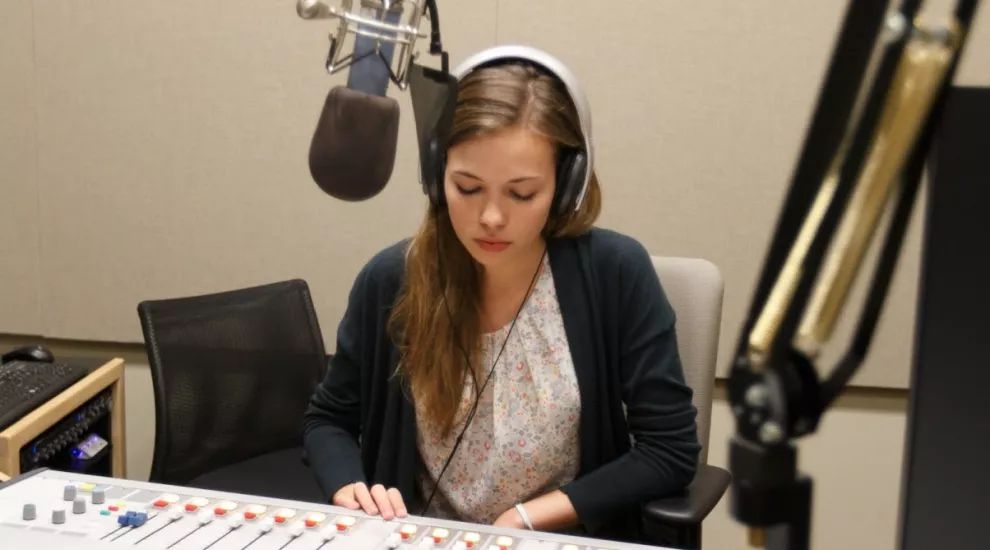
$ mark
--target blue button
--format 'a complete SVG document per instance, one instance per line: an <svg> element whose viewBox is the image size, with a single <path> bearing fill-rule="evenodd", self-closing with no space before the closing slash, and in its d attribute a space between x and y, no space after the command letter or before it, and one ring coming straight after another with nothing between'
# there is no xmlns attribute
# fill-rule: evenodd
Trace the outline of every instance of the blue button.
<svg viewBox="0 0 990 550"><path fill-rule="evenodd" d="M146 522L148 518L147 514L142 512L143 513L136 513L132 519L131 523L134 527L138 527L142 526Z"/></svg>

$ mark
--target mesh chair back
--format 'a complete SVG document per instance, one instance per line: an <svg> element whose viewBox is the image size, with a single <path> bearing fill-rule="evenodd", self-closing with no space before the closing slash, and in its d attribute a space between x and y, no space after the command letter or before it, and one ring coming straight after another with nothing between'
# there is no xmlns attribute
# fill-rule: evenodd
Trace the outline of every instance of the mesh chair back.
<svg viewBox="0 0 990 550"><path fill-rule="evenodd" d="M311 395L327 370L324 343L307 284L301 280L294 280L206 295L140 302L138 308L151 370L156 412L155 447L150 481L183 484L208 471L273 451L302 445L302 417Z"/></svg>

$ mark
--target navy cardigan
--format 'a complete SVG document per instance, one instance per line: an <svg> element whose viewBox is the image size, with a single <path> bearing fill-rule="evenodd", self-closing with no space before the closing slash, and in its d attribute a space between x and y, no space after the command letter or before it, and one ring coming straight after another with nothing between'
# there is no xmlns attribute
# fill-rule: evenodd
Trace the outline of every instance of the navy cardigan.
<svg viewBox="0 0 990 550"><path fill-rule="evenodd" d="M629 236L596 227L582 236L550 239L548 253L566 332L580 388L582 408L579 431L580 465L578 477L561 489L571 499L585 532L594 537L639 540L640 505L683 489L694 477L700 448L691 389L686 385L677 347L674 315L645 247ZM416 480L422 469L417 444L415 413L407 388L394 374L399 355L386 330L391 308L402 283L405 240L380 251L361 269L351 290L327 375L314 393L304 420L304 443L309 462L325 495L332 496L342 486L357 481L395 487L401 492L411 514L419 513L423 501Z"/></svg>

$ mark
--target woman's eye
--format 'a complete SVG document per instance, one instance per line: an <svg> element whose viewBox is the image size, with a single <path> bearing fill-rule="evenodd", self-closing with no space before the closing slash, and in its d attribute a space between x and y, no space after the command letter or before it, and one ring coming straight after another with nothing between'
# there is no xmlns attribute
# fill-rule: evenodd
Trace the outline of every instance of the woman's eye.
<svg viewBox="0 0 990 550"><path fill-rule="evenodd" d="M471 195L477 193L480 189L480 187L469 188L465 188L459 185L455 185L457 189L461 194L466 195Z"/></svg>
<svg viewBox="0 0 990 550"><path fill-rule="evenodd" d="M513 192L512 194L515 199L522 201L528 201L532 199L534 197L535 193L531 193L527 195L522 195L518 193Z"/></svg>

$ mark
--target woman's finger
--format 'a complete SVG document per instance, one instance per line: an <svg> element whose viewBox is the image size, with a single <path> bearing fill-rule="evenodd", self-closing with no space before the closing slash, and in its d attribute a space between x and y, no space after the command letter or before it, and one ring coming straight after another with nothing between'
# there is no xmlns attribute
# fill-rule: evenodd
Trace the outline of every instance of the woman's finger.
<svg viewBox="0 0 990 550"><path fill-rule="evenodd" d="M389 496L384 486L380 484L375 484L371 490L371 495L380 512L383 519L390 520L394 518L394 512L391 504L389 501Z"/></svg>
<svg viewBox="0 0 990 550"><path fill-rule="evenodd" d="M333 505L345 507L349 509L358 509L360 506L354 496L354 484L349 485L344 487L337 491L332 500Z"/></svg>
<svg viewBox="0 0 990 550"><path fill-rule="evenodd" d="M388 489L387 493L392 507L396 516L401 518L406 516L407 512L400 490L393 488Z"/></svg>
<svg viewBox="0 0 990 550"><path fill-rule="evenodd" d="M355 497L358 502L366 513L373 515L378 514L378 510L374 503L367 486L363 482L355 483Z"/></svg>

